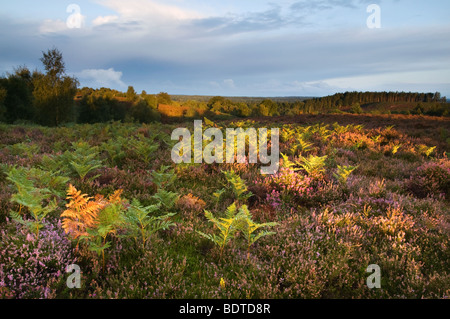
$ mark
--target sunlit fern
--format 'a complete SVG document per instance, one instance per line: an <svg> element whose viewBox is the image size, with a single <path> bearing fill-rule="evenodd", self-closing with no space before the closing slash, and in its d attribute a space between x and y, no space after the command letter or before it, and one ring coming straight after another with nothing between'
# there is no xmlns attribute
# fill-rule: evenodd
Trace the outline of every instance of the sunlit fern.
<svg viewBox="0 0 450 319"><path fill-rule="evenodd" d="M205 216L208 220L211 223L219 230L219 234L207 234L200 231L195 231L203 237L211 241L220 248L220 258L222 258L224 249L229 242L235 238L236 233L238 230L237 225L244 214L242 206L239 211L234 203L228 207L225 213L225 217L220 218L216 218L210 211L205 210Z"/></svg>
<svg viewBox="0 0 450 319"><path fill-rule="evenodd" d="M98 221L98 212L106 206L106 202L102 200L94 200L86 194L82 194L71 183L67 192L67 199L70 203L66 204L67 209L61 214L62 220L62 227L73 239L77 239L83 236L90 236L86 229L97 227Z"/></svg>
<svg viewBox="0 0 450 319"><path fill-rule="evenodd" d="M296 161L296 164L303 168L308 174L309 175L314 176L321 175L325 170L325 162L328 156L319 157L319 156L310 155L308 158L306 158L302 156L299 157L299 161Z"/></svg>
<svg viewBox="0 0 450 319"><path fill-rule="evenodd" d="M229 185L231 185L232 190L238 202L243 202L253 195L248 189L245 183L239 175L234 172L234 170L229 170L231 171L222 171L225 176Z"/></svg>
<svg viewBox="0 0 450 319"><path fill-rule="evenodd" d="M338 165L337 167L337 171L334 173L333 174L336 179L342 184L346 184L349 177L352 172L357 169L357 166L342 166Z"/></svg>

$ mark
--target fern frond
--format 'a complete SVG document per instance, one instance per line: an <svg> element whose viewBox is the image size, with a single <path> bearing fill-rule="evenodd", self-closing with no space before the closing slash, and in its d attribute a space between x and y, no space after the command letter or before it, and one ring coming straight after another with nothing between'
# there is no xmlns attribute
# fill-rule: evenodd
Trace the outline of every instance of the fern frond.
<svg viewBox="0 0 450 319"><path fill-rule="evenodd" d="M90 201L93 199L86 194L82 194L71 183L69 186L67 199L71 202L66 205L67 209L60 215L63 219L62 226L66 233L70 233L75 239L85 234L87 229L94 228L98 223L98 212L105 207L105 203L102 201Z"/></svg>

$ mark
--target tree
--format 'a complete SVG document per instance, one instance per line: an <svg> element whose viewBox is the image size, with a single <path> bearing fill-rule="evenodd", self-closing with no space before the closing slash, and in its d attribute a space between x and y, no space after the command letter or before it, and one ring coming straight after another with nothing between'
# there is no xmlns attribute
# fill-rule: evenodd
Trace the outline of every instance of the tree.
<svg viewBox="0 0 450 319"><path fill-rule="evenodd" d="M266 99L260 103L265 106L268 110L268 115L271 116L279 115L278 106L278 104L269 99Z"/></svg>
<svg viewBox="0 0 450 319"><path fill-rule="evenodd" d="M135 102L137 99L137 95L136 91L135 91L133 86L128 86L128 91L127 89L126 97L129 102Z"/></svg>
<svg viewBox="0 0 450 319"><path fill-rule="evenodd" d="M33 98L32 93L33 89L32 76L28 68L24 66L20 66L14 70L14 74L7 74L7 78L0 78L0 85L6 92L3 102L4 120L9 123L13 123L18 120L30 121L34 118Z"/></svg>
<svg viewBox="0 0 450 319"><path fill-rule="evenodd" d="M140 123L149 123L157 121L160 121L160 117L161 117L159 112L151 108L145 100L141 100L135 104L131 109L131 115L134 119L135 120Z"/></svg>
<svg viewBox="0 0 450 319"><path fill-rule="evenodd" d="M43 125L52 126L58 126L62 123L74 120L74 98L77 91L78 81L76 78L65 75L65 66L62 54L58 49L55 48L43 53L43 57L39 60L44 64L46 74L35 71L33 77L34 91L33 89L34 104L37 112L36 117L38 123Z"/></svg>
<svg viewBox="0 0 450 319"><path fill-rule="evenodd" d="M351 109L351 113L356 114L361 114L363 111L359 103L356 103L352 105Z"/></svg>
<svg viewBox="0 0 450 319"><path fill-rule="evenodd" d="M4 105L4 101L6 97L7 93L6 89L0 87L0 121L5 121L5 119L4 115L6 112L6 107Z"/></svg>
<svg viewBox="0 0 450 319"><path fill-rule="evenodd" d="M161 92L156 96L157 102L157 104L162 104L171 105L172 103L172 102L171 98L169 94L165 92Z"/></svg>

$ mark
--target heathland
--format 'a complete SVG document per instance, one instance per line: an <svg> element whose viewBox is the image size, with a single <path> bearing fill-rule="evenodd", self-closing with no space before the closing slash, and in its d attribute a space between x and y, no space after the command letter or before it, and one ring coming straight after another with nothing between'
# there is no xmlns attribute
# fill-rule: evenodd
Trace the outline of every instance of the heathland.
<svg viewBox="0 0 450 319"><path fill-rule="evenodd" d="M0 177L0 295L4 298L396 298L446 298L450 291L449 206L450 175L449 144L450 120L446 118L398 115L301 115L294 117L256 118L251 120L209 121L207 127L280 128L280 171L274 175L261 175L258 164L173 164L170 154L173 144L169 136L176 127L194 128L192 122L172 124L140 124L136 123L78 124L51 128L33 125L0 125L0 155L2 171ZM77 264L81 270L81 288L70 289L67 284L66 266ZM381 270L381 289L368 289L368 265L378 265Z"/></svg>

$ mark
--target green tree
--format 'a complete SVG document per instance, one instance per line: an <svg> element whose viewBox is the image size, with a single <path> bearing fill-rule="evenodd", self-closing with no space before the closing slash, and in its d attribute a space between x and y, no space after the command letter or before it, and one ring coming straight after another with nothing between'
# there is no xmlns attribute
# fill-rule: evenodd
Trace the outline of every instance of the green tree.
<svg viewBox="0 0 450 319"><path fill-rule="evenodd" d="M352 105L351 112L355 114L361 114L363 111L359 103L356 103Z"/></svg>
<svg viewBox="0 0 450 319"><path fill-rule="evenodd" d="M43 56L40 60L45 65L46 75L36 71L33 75L34 90L33 91L34 103L37 113L36 118L39 124L50 126L58 126L62 123L74 120L74 98L77 92L78 81L76 78L65 75L65 66L62 54L58 49L54 48L46 53L43 51Z"/></svg>
<svg viewBox="0 0 450 319"><path fill-rule="evenodd" d="M14 70L14 74L7 74L7 78L0 78L0 88L3 88L6 92L3 101L4 120L9 123L13 123L18 120L30 121L34 118L33 98L32 94L33 90L32 75L28 68L24 66L20 66Z"/></svg>
<svg viewBox="0 0 450 319"><path fill-rule="evenodd" d="M172 102L171 98L169 94L165 92L161 92L156 96L157 104L162 104L171 105L172 103Z"/></svg>
<svg viewBox="0 0 450 319"><path fill-rule="evenodd" d="M5 121L5 119L4 115L6 112L6 107L4 105L4 101L6 97L7 93L6 89L0 87L0 121Z"/></svg>
<svg viewBox="0 0 450 319"><path fill-rule="evenodd" d="M160 121L161 118L160 113L149 106L146 100L141 100L131 107L131 115L134 119L140 123L149 123L157 121Z"/></svg>
<svg viewBox="0 0 450 319"><path fill-rule="evenodd" d="M261 116L269 116L270 112L270 109L264 104L260 104L258 108L258 114Z"/></svg>
<svg viewBox="0 0 450 319"><path fill-rule="evenodd" d="M133 86L128 86L128 91L127 89L126 97L129 102L135 102L137 99L137 94Z"/></svg>
<svg viewBox="0 0 450 319"><path fill-rule="evenodd" d="M265 109L269 110L267 111L267 115L262 114L260 115L268 116L266 115L273 116L279 115L278 106L278 104L269 99L266 99L260 103L265 106L262 108ZM260 110L262 109L260 105ZM265 114L265 110L263 111Z"/></svg>

